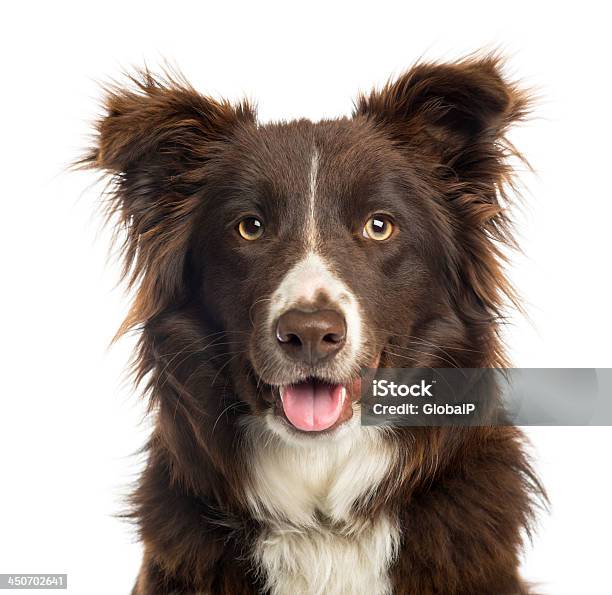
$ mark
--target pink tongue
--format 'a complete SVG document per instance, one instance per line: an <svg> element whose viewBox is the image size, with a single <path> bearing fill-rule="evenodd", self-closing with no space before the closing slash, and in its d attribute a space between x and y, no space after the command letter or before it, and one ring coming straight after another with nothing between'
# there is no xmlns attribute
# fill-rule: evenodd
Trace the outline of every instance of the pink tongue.
<svg viewBox="0 0 612 595"><path fill-rule="evenodd" d="M339 384L328 384L309 382L305 382L297 384L287 385L282 392L282 401L284 412L289 421L297 428L303 431L320 431L331 427L338 419L342 411L344 386Z"/></svg>

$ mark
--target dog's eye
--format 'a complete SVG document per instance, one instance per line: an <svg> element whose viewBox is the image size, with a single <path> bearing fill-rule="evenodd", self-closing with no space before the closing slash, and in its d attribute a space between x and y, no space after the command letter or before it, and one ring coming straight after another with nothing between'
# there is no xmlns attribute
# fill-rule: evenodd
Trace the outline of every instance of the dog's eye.
<svg viewBox="0 0 612 595"><path fill-rule="evenodd" d="M238 223L237 230L241 237L246 240L251 241L259 239L262 235L264 231L263 222L255 217L247 217Z"/></svg>
<svg viewBox="0 0 612 595"><path fill-rule="evenodd" d="M363 236L369 239L380 241L387 240L392 234L394 230L394 225L391 219L387 215L377 214L369 218L363 230Z"/></svg>

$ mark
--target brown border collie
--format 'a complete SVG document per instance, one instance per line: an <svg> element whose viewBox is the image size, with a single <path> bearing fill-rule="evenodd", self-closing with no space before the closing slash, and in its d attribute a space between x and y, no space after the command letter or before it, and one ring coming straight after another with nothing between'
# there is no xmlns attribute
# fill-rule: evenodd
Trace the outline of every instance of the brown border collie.
<svg viewBox="0 0 612 595"><path fill-rule="evenodd" d="M529 95L503 77L499 57L478 55L453 63L420 63L383 88L358 97L352 116L314 123L307 120L261 124L248 102L232 104L199 94L181 77L138 72L125 85L106 88L105 116L98 122L95 146L81 163L111 176L107 193L109 211L124 232L125 272L134 291L134 303L119 333L137 328L140 338L135 360L136 379L145 383L155 426L147 446L148 462L133 496L131 514L138 524L145 555L133 594L408 595L516 595L530 592L517 573L521 547L543 492L527 460L520 431L513 427L367 427L360 424L360 370L365 367L499 367L507 364L498 334L505 302L515 297L503 272L503 252L513 241L506 209L516 152L506 138L507 129L528 114Z"/></svg>

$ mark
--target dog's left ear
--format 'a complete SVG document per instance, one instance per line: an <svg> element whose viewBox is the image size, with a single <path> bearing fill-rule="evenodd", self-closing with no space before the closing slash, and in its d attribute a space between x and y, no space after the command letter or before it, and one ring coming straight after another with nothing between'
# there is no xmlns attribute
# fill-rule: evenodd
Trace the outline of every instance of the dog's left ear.
<svg viewBox="0 0 612 595"><path fill-rule="evenodd" d="M448 166L459 178L467 181L473 176L478 178L483 170L482 159L499 158L495 151L495 143L502 139L508 126L526 116L529 106L528 96L502 77L500 59L495 56L484 56L447 64L418 64L393 82L389 82L382 90L376 90L367 96L361 95L356 102L355 116L364 116L374 121L402 146L432 159L440 165Z"/></svg>

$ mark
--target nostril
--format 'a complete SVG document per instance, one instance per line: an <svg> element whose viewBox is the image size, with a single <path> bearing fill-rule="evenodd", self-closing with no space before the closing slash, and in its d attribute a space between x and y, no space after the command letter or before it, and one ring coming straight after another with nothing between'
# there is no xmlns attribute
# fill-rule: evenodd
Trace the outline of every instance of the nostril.
<svg viewBox="0 0 612 595"><path fill-rule="evenodd" d="M276 337L279 342L285 344L297 346L299 347L302 343L301 339L296 333L285 331L279 322L276 329Z"/></svg>
<svg viewBox="0 0 612 595"><path fill-rule="evenodd" d="M282 343L287 343L294 346L299 347L303 344L299 336L295 334L288 334L284 340L280 339Z"/></svg>
<svg viewBox="0 0 612 595"><path fill-rule="evenodd" d="M322 340L327 343L334 344L341 343L344 339L344 338L343 334L337 333L329 333L325 335L324 336Z"/></svg>

